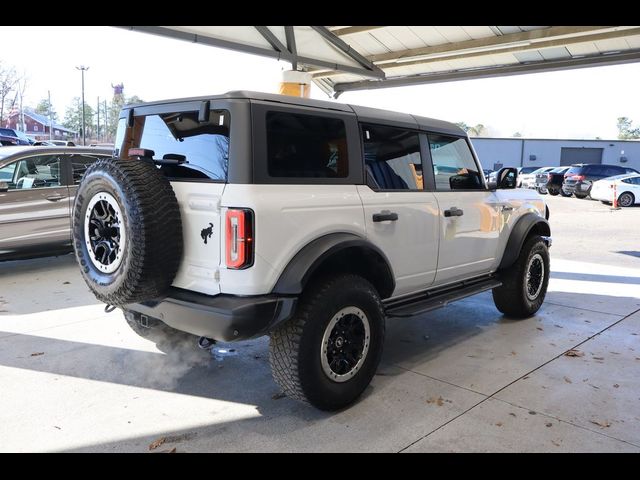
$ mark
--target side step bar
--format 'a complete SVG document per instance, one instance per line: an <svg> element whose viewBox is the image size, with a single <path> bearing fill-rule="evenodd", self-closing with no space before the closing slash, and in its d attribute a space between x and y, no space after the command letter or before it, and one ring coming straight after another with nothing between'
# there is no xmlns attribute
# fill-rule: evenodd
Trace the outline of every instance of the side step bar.
<svg viewBox="0 0 640 480"><path fill-rule="evenodd" d="M485 278L462 282L442 288L418 294L408 298L405 298L385 303L386 316L390 317L409 317L427 312L445 306L454 301L485 291L501 286L502 282L493 277L487 278Z"/></svg>

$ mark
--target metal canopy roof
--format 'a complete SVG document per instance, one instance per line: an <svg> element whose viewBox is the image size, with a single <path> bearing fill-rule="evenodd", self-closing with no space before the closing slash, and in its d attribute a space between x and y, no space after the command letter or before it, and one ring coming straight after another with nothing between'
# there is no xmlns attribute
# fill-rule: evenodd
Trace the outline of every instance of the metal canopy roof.
<svg viewBox="0 0 640 480"><path fill-rule="evenodd" d="M271 57L290 61L292 68L312 72L314 82L326 93L335 97L346 91L440 82L626 63L640 61L640 26L275 26L132 26L122 28Z"/></svg>

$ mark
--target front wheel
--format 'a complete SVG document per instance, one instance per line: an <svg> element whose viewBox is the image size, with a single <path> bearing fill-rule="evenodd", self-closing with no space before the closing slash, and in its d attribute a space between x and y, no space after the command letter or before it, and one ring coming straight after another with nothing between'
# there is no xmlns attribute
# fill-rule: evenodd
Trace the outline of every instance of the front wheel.
<svg viewBox="0 0 640 480"><path fill-rule="evenodd" d="M515 318L526 318L535 314L543 303L547 289L549 277L549 258L548 249L541 236L535 235L527 239L523 246L519 256L514 264L502 272L501 279L504 284L493 289L493 297L496 308L507 316Z"/></svg>
<svg viewBox="0 0 640 480"><path fill-rule="evenodd" d="M574 193L575 197L579 199L586 199L588 195L589 194L582 194Z"/></svg>
<svg viewBox="0 0 640 480"><path fill-rule="evenodd" d="M536 189L539 194L547 194L548 192L546 188L542 187L537 187Z"/></svg>
<svg viewBox="0 0 640 480"><path fill-rule="evenodd" d="M548 192L551 196L556 196L560 193L559 190L555 189L549 189Z"/></svg>
<svg viewBox="0 0 640 480"><path fill-rule="evenodd" d="M350 274L322 278L307 287L301 298L294 317L271 333L269 355L273 378L288 396L328 411L340 409L354 402L369 384L374 375L381 358L385 328L384 310L378 294L374 287L362 277Z"/></svg>
<svg viewBox="0 0 640 480"><path fill-rule="evenodd" d="M566 197L571 197L572 195L572 193L567 192L562 188L561 187L560 192L561 196Z"/></svg>

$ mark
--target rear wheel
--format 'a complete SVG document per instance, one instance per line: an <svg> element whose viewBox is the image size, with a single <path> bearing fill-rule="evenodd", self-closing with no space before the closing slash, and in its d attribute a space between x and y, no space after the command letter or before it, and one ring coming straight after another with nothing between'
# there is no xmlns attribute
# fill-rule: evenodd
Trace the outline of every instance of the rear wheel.
<svg viewBox="0 0 640 480"><path fill-rule="evenodd" d="M624 207L628 207L632 206L635 202L635 199L633 194L629 192L624 192L618 197L618 201L617 202L619 206Z"/></svg>
<svg viewBox="0 0 640 480"><path fill-rule="evenodd" d="M375 373L381 357L385 330L383 308L378 294L374 287L364 278L350 274L323 278L309 286L301 298L295 316L270 334L270 362L274 379L286 395L324 410L337 410L354 402L369 384Z"/></svg>
<svg viewBox="0 0 640 480"><path fill-rule="evenodd" d="M575 197L579 199L586 199L588 196L588 194L582 194L574 193Z"/></svg>
<svg viewBox="0 0 640 480"><path fill-rule="evenodd" d="M547 289L549 277L549 260L548 249L542 238L538 235L533 235L527 239L522 248L520 255L514 264L501 273L502 286L493 289L493 297L496 308L507 316L515 318L526 318L535 314L543 303Z"/></svg>
<svg viewBox="0 0 640 480"><path fill-rule="evenodd" d="M537 187L536 189L539 194L547 194L548 192L546 188L542 187Z"/></svg>
<svg viewBox="0 0 640 480"><path fill-rule="evenodd" d="M560 195L564 197L571 197L572 195L571 193L567 192L562 188L560 190Z"/></svg>
<svg viewBox="0 0 640 480"><path fill-rule="evenodd" d="M560 193L559 190L555 189L549 189L548 192L551 196L556 196Z"/></svg>

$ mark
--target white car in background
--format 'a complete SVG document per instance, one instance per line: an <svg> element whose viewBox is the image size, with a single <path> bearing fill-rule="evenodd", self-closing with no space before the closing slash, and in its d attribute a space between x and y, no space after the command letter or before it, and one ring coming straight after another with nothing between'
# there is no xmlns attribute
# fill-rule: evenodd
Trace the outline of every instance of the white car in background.
<svg viewBox="0 0 640 480"><path fill-rule="evenodd" d="M591 198L598 200L604 203L612 203L614 192L614 184L617 197L617 204L622 207L628 207L636 204L640 204L640 174L625 174L610 177L594 182L590 192Z"/></svg>
<svg viewBox="0 0 640 480"><path fill-rule="evenodd" d="M540 173L545 173L551 171L557 167L542 167L537 169L530 173L521 174L520 177L521 183L520 188L536 188L536 175Z"/></svg>

